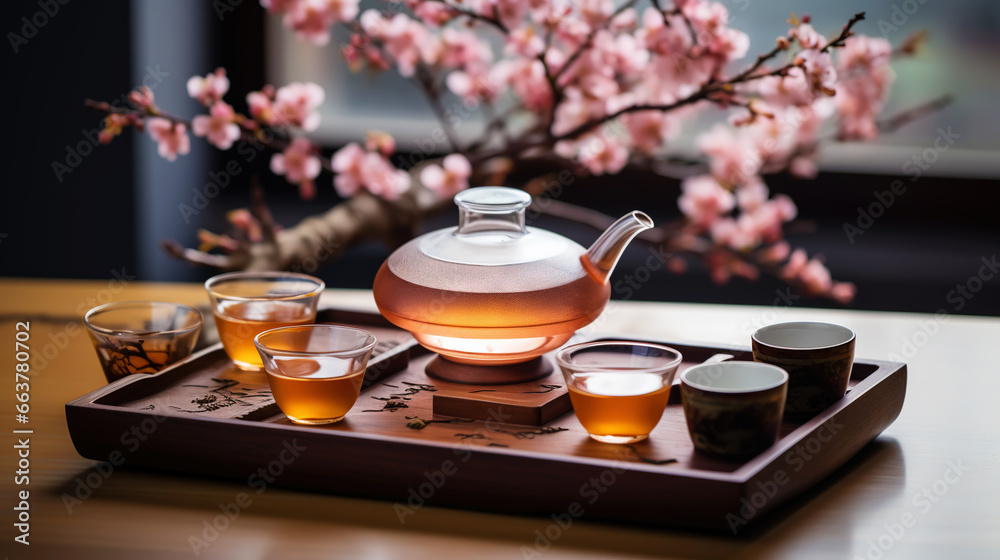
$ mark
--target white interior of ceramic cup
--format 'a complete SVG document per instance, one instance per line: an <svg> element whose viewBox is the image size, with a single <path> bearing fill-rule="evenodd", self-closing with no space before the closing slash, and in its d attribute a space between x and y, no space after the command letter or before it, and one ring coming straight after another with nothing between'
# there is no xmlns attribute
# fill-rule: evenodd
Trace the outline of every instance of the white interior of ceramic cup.
<svg viewBox="0 0 1000 560"><path fill-rule="evenodd" d="M792 322L768 326L757 330L753 336L758 342L772 346L793 349L820 349L839 345L850 341L855 335L851 329L835 324L811 322Z"/></svg>
<svg viewBox="0 0 1000 560"><path fill-rule="evenodd" d="M702 390L712 392L735 393L753 392L765 390L780 386L788 380L788 374L781 368L767 364L755 362L730 361L725 362L692 366L681 375L682 382Z"/></svg>

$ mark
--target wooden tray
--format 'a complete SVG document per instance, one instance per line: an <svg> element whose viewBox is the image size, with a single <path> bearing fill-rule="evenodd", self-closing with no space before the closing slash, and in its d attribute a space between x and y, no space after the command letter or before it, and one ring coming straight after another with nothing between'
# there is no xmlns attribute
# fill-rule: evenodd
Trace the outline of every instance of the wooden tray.
<svg viewBox="0 0 1000 560"><path fill-rule="evenodd" d="M895 420L904 404L906 364L856 359L847 396L805 424L783 424L778 443L745 463L709 458L693 451L676 388L659 425L647 441L624 447L592 441L571 412L553 419L566 395L560 374L533 383L493 387L457 385L427 377L423 368L433 357L403 332L375 314L322 310L318 321L358 325L374 332L379 339L360 398L345 420L331 426L309 427L290 424L272 401L264 374L234 369L218 343L155 375L132 375L68 403L66 409L70 435L80 455L95 460L115 459L120 452L128 465L238 479L253 485L255 476L266 475L278 486L394 501L394 512L403 520L425 503L507 513L553 515L553 521L582 517L659 526L686 527L735 533L836 470ZM684 353L683 369L720 352L751 360L748 348L721 348L664 342ZM484 420L434 414L434 408L457 406ZM485 404L468 404L469 395L484 397Z"/></svg>

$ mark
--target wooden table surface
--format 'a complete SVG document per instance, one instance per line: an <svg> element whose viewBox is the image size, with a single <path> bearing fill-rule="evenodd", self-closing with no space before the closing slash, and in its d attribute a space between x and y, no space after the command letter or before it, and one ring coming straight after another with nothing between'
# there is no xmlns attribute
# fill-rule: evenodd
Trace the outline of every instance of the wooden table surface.
<svg viewBox="0 0 1000 560"><path fill-rule="evenodd" d="M1000 558L1000 366L993 352L1000 343L1000 318L820 310L804 308L703 305L614 301L591 329L654 337L661 340L749 345L749 334L759 325L790 320L823 320L847 325L857 332L857 357L905 360L910 368L905 408L895 423L855 458L813 491L768 516L757 528L732 537L576 521L549 544L539 537L552 520L425 507L400 524L392 503L312 494L269 487L219 533L205 527L246 488L246 484L103 466L77 455L67 431L64 404L105 384L96 356L80 319L92 306L112 300L157 299L205 306L208 301L201 286L127 281L76 281L0 279L0 338L4 348L1 364L9 379L0 395L0 431L6 432L0 481L1 556L12 558L136 558L147 560L166 558L434 558L490 559L637 558ZM32 365L29 424L18 424L15 418L15 323L29 321ZM370 291L328 290L323 304L374 311ZM15 543L17 491L29 490L30 546ZM30 429L29 485L16 485L18 429ZM85 494L88 479L92 495L76 503L66 497ZM192 538L202 539L196 552Z"/></svg>

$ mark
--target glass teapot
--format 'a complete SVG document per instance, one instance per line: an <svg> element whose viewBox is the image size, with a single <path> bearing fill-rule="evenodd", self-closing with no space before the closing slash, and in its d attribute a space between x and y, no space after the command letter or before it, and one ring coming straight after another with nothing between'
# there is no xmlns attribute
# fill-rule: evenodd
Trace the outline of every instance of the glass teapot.
<svg viewBox="0 0 1000 560"><path fill-rule="evenodd" d="M525 362L561 346L579 329L597 319L610 298L609 277L625 247L639 233L653 226L652 220L643 212L633 211L610 226L589 249L553 232L525 226L525 211L532 199L525 191L502 187L480 187L465 190L454 197L460 213L459 226L431 232L413 239L392 253L377 273L373 286L375 301L384 318L409 332L426 348L456 362L481 365L498 365Z"/></svg>

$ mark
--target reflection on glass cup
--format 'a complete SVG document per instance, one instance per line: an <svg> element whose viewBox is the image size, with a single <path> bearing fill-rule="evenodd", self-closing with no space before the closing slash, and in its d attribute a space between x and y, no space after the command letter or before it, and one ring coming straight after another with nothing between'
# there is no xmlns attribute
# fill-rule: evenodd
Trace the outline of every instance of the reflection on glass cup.
<svg viewBox="0 0 1000 560"><path fill-rule="evenodd" d="M185 305L163 302L134 301L128 302L110 303L96 307L87 312L84 321L101 362L104 373L109 383L131 374L140 373L155 373L191 354L198 337L203 321L201 313L196 309Z"/></svg>
<svg viewBox="0 0 1000 560"><path fill-rule="evenodd" d="M782 368L757 362L729 361L692 366L681 374L681 399L690 436L695 447L699 452L722 457L740 457L754 455L771 446L778 436L785 404L789 375Z"/></svg>
<svg viewBox="0 0 1000 560"><path fill-rule="evenodd" d="M622 444L645 440L659 422L666 407L672 382L682 356L678 351L662 345L622 341L603 341L572 345L557 352L556 359L563 373L577 418L593 439L601 442Z"/></svg>
<svg viewBox="0 0 1000 560"><path fill-rule="evenodd" d="M846 395L853 364L856 335L851 329L835 324L816 322L789 322L762 327L752 334L753 360L781 367L789 373L787 404L785 408L785 418L794 421L808 420Z"/></svg>
<svg viewBox="0 0 1000 560"><path fill-rule="evenodd" d="M351 327L332 325L304 325L268 330L256 336L254 343L262 359L273 396L280 409L293 422L304 424L326 424L340 421L355 403L360 392L368 360L376 343L376 337L369 332Z"/></svg>
<svg viewBox="0 0 1000 560"><path fill-rule="evenodd" d="M277 272L237 272L214 276L205 283L211 302L218 331L224 350L238 368L257 372L264 368L254 344L254 337L263 331L280 327L307 324L315 322L318 301L325 286L322 280L304 274Z"/></svg>

